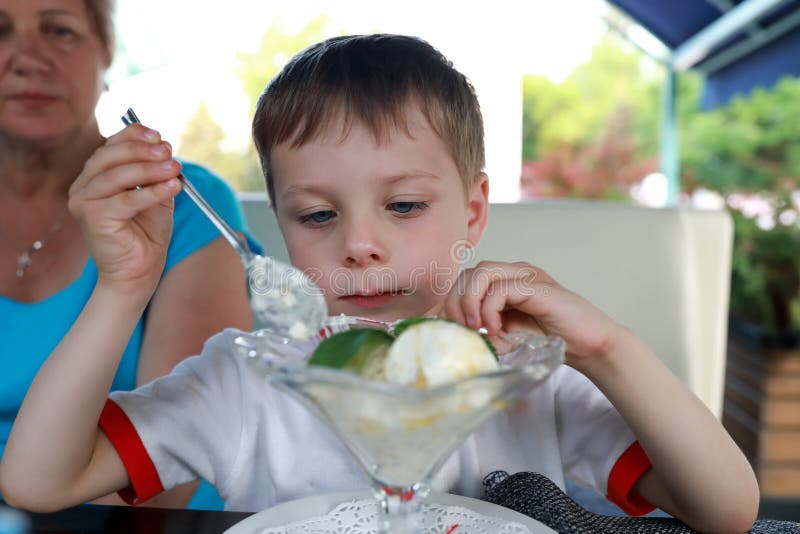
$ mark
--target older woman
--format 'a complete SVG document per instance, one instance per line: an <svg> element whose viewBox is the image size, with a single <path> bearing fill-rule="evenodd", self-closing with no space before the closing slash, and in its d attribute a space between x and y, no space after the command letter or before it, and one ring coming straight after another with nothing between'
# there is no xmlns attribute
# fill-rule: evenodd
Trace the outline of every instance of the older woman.
<svg viewBox="0 0 800 534"><path fill-rule="evenodd" d="M77 224L68 211L68 191L89 156L105 142L95 118L95 106L104 87L104 75L114 52L112 18L113 0L0 0L0 456L17 409L33 376L81 310L93 289L97 274ZM175 220L166 267L159 287L131 337L112 388L128 390L171 370L179 360L199 352L204 339L226 327L250 328L251 321L242 266L236 254L183 193L175 200ZM232 192L223 182L200 167L184 163L182 171L236 229L245 230L241 213ZM171 159L171 146L161 141L152 145L166 165Z"/></svg>

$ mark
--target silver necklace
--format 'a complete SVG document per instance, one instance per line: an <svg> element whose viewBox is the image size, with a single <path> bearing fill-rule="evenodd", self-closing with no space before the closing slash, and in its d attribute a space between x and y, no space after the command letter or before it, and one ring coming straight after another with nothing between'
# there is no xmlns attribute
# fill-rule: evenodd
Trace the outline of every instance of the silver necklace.
<svg viewBox="0 0 800 534"><path fill-rule="evenodd" d="M34 241L27 248L23 249L21 253L17 258L17 263L16 276L21 279L25 274L26 270L32 263L32 254L42 249L62 227L68 211L66 209L55 221L43 237ZM13 245L6 237L5 241L13 246Z"/></svg>

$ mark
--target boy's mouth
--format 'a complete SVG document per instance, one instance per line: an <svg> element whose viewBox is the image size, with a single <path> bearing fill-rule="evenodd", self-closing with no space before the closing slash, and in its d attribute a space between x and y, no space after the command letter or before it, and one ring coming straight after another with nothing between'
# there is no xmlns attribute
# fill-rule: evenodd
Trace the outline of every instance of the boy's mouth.
<svg viewBox="0 0 800 534"><path fill-rule="evenodd" d="M399 291L388 291L385 292L356 293L339 297L340 301L362 308L374 308L384 306L403 293Z"/></svg>

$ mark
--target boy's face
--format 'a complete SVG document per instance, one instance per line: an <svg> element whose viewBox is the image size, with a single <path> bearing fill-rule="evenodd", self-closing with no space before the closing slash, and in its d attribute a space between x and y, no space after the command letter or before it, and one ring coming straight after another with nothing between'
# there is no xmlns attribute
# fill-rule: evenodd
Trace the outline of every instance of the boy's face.
<svg viewBox="0 0 800 534"><path fill-rule="evenodd" d="M437 314L459 271L459 254L466 243L477 244L486 224L488 185L484 174L466 194L454 161L445 145L418 110L411 109L408 119L410 137L404 130L393 130L387 143L377 144L371 132L357 122L342 140L343 119L336 120L316 139L298 148L291 148L288 142L275 147L270 153L274 179L276 213L292 263L307 272L323 290L331 315L342 313L390 321L410 316Z"/></svg>

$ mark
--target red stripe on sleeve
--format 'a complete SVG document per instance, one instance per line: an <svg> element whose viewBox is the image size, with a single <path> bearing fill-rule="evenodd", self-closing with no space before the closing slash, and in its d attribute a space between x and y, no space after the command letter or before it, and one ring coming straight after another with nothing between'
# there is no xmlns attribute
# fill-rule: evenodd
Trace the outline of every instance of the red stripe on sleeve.
<svg viewBox="0 0 800 534"><path fill-rule="evenodd" d="M121 459L131 481L131 485L117 493L127 504L138 504L164 491L163 487L156 469L141 440L133 424L121 408L111 399L107 399L99 420L98 425L108 438L116 450Z"/></svg>
<svg viewBox="0 0 800 534"><path fill-rule="evenodd" d="M626 513L632 516L640 516L652 511L656 508L634 490L635 483L653 466L638 441L632 444L619 458L611 470L608 481L608 491L607 498L618 506Z"/></svg>

